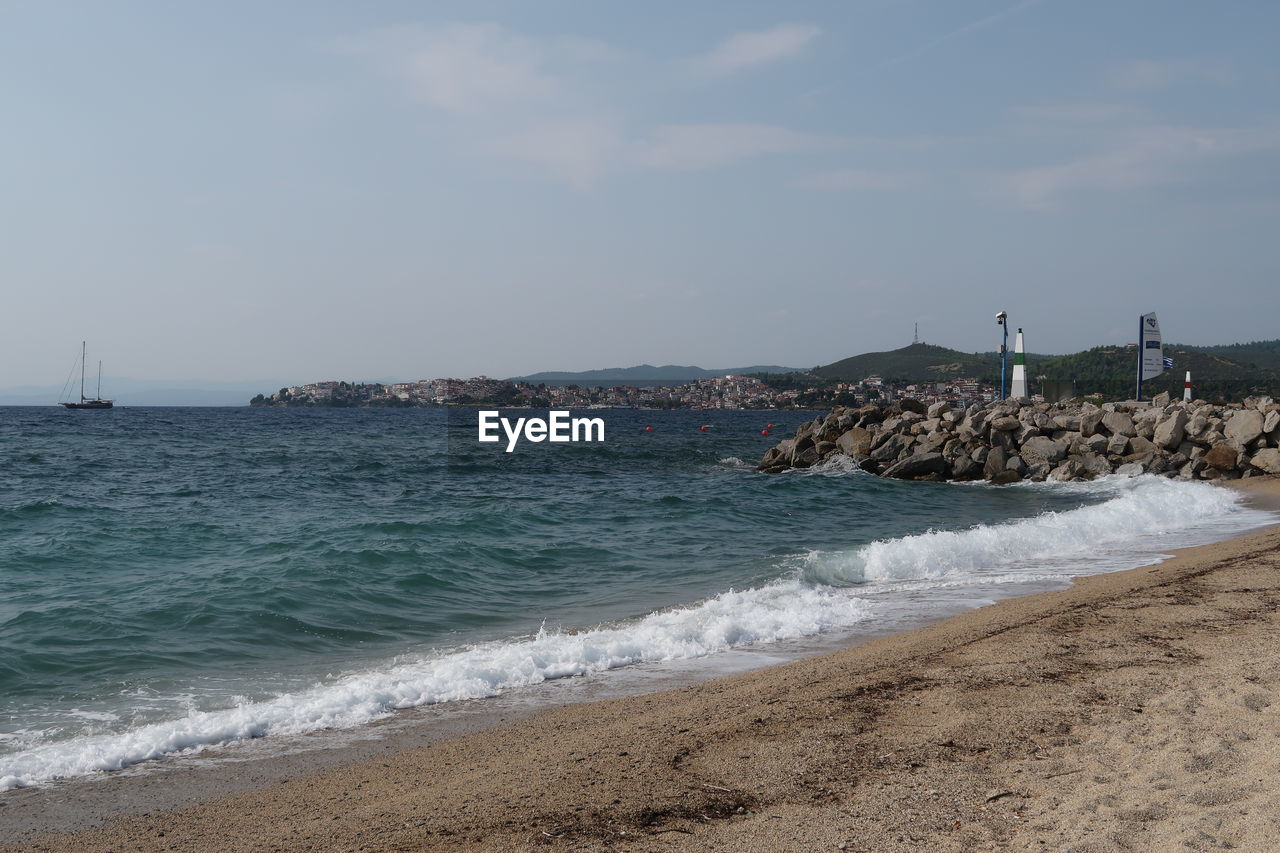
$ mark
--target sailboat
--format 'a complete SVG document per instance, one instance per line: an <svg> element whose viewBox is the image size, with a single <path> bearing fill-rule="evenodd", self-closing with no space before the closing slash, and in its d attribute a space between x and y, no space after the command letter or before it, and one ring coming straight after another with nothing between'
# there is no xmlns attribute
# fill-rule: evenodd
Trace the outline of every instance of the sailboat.
<svg viewBox="0 0 1280 853"><path fill-rule="evenodd" d="M98 383L97 397L87 398L84 394L85 370L85 360L87 353L87 343L82 341L81 375L80 402L74 402L69 401L61 403L68 409L113 409L113 401L101 398L101 376L102 364L99 360Z"/></svg>

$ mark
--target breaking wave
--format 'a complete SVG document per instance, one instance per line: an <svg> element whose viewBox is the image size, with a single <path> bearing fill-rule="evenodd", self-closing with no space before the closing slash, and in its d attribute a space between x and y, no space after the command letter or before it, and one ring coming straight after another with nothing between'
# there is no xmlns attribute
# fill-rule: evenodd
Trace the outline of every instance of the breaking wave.
<svg viewBox="0 0 1280 853"><path fill-rule="evenodd" d="M962 530L938 531L874 542L849 551L811 552L805 561L803 577L815 583L838 586L862 583L972 577L977 578L995 571L1055 571L1066 575L1112 571L1156 560L1161 552L1227 536L1266 523L1270 514L1244 508L1238 494L1227 489L1154 477L1126 478L1111 477L1089 483L1049 484L1034 487L1080 492L1081 496L1104 497L1103 502L997 524L983 524Z"/></svg>
<svg viewBox="0 0 1280 853"><path fill-rule="evenodd" d="M400 709L484 697L553 680L642 663L702 658L737 647L801 638L864 624L874 625L882 601L894 585L981 590L1000 584L1052 580L1155 562L1161 551L1223 538L1270 521L1271 515L1243 507L1236 492L1204 485L1144 477L1042 486L1081 493L1082 507L1023 519L877 541L846 551L815 552L779 563L780 579L751 589L725 592L694 605L655 612L631 621L576 632L543 628L535 635L408 659L330 679L309 688L219 709L191 711L177 719L58 740L36 739L27 750L0 757L0 790L126 767L175 754L188 753L247 739L361 725Z"/></svg>

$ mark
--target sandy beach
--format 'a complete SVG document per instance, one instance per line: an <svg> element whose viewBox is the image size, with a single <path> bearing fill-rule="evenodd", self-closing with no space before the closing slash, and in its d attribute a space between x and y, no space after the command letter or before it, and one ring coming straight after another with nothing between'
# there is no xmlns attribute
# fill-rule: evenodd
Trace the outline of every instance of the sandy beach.
<svg viewBox="0 0 1280 853"><path fill-rule="evenodd" d="M927 627L820 657L659 693L553 708L497 725L460 726L441 739L366 750L357 760L314 763L307 772L244 774L237 781L180 806L153 796L102 807L118 791L138 790L139 775L95 784L96 807L53 788L0 794L3 851L190 851L679 850L684 851L1273 850L1280 818L1280 526L1225 542L1186 550L1157 566L1081 578L1069 589L1007 600ZM1264 508L1280 508L1280 479L1236 483Z"/></svg>

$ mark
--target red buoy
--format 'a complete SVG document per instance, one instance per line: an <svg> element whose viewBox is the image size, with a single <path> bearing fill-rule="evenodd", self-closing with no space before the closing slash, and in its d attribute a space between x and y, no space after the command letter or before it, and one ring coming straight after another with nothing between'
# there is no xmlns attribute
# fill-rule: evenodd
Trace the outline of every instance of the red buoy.
<svg viewBox="0 0 1280 853"><path fill-rule="evenodd" d="M650 426L646 426L645 429L645 431L652 431L654 427Z"/></svg>
<svg viewBox="0 0 1280 853"><path fill-rule="evenodd" d="M701 431L705 431L711 428L707 425L702 425L700 428Z"/></svg>
<svg viewBox="0 0 1280 853"><path fill-rule="evenodd" d="M769 431L767 428L761 430L761 435L765 436L769 435Z"/></svg>
<svg viewBox="0 0 1280 853"><path fill-rule="evenodd" d="M770 423L766 425L766 427L771 429L774 425L771 423Z"/></svg>

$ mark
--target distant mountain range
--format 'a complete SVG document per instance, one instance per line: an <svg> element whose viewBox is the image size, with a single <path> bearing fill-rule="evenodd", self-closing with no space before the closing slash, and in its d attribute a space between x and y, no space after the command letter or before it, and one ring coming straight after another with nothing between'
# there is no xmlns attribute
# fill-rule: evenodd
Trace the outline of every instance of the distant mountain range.
<svg viewBox="0 0 1280 853"><path fill-rule="evenodd" d="M551 371L538 373L526 376L512 377L510 381L560 386L569 384L588 385L631 385L642 387L687 383L702 379L728 375L738 375L752 373L788 373L803 372L800 368L765 365L720 369L706 369L695 366L668 365L658 366L645 364L637 366L622 368L610 368L578 372Z"/></svg>

